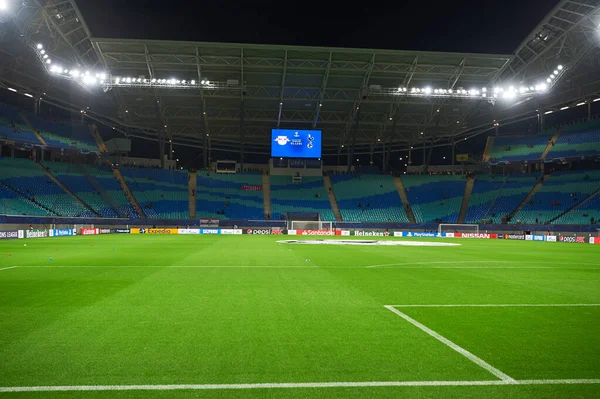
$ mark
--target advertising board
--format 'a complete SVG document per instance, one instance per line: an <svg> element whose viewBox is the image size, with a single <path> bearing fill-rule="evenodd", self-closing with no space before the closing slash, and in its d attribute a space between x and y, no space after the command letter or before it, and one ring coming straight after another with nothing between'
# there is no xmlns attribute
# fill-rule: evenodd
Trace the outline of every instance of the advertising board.
<svg viewBox="0 0 600 399"><path fill-rule="evenodd" d="M48 237L49 235L48 230L25 230L25 238L39 238Z"/></svg>
<svg viewBox="0 0 600 399"><path fill-rule="evenodd" d="M196 235L200 234L200 229L178 229L178 233L176 234L183 235Z"/></svg>
<svg viewBox="0 0 600 399"><path fill-rule="evenodd" d="M158 235L173 235L178 234L178 229L174 228L132 228L131 230L131 234L137 234Z"/></svg>
<svg viewBox="0 0 600 399"><path fill-rule="evenodd" d="M0 231L0 239L15 239L19 238L19 232L17 231Z"/></svg>
<svg viewBox="0 0 600 399"><path fill-rule="evenodd" d="M82 228L81 231L81 235L95 235L99 234L99 229L95 228Z"/></svg>
<svg viewBox="0 0 600 399"><path fill-rule="evenodd" d="M243 230L241 229L221 229L221 234L226 235L239 235L243 234Z"/></svg>
<svg viewBox="0 0 600 399"><path fill-rule="evenodd" d="M114 229L114 233L121 234L128 234L132 231L130 229L118 228L116 229Z"/></svg>

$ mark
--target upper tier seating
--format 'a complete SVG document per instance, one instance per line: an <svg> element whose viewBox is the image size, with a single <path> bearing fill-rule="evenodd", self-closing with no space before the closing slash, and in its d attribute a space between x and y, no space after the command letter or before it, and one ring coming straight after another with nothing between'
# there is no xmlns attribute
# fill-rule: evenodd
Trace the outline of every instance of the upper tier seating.
<svg viewBox="0 0 600 399"><path fill-rule="evenodd" d="M262 187L262 175L258 173L219 174L203 172L197 172L197 187L196 191L197 205L197 217L239 220L239 219L258 220L264 219L264 214L263 195L262 191L241 189L245 186L249 186Z"/></svg>
<svg viewBox="0 0 600 399"><path fill-rule="evenodd" d="M440 221L447 223L456 223L460 209L465 190L466 180L463 176L451 175L410 175L402 177L406 191L407 196L412 208L417 223Z"/></svg>
<svg viewBox="0 0 600 399"><path fill-rule="evenodd" d="M581 123L561 128L561 133L555 144L550 151L547 157L550 159L555 158L578 157L589 155L600 155L600 121L596 121Z"/></svg>
<svg viewBox="0 0 600 399"><path fill-rule="evenodd" d="M338 204L343 220L349 222L363 221L368 222L383 222L408 223L409 221L403 206L392 176L388 175L332 175L331 179Z"/></svg>
<svg viewBox="0 0 600 399"><path fill-rule="evenodd" d="M125 217L135 219L140 218L140 216L133 207L133 205L129 200L119 182L115 177L112 170L108 167L104 166L92 166L86 165L85 167L89 173L102 187L106 192L116 203L121 217Z"/></svg>
<svg viewBox="0 0 600 399"><path fill-rule="evenodd" d="M336 221L328 198L328 194L324 186L323 178L320 176L304 176L301 183L292 183L292 176L270 176L271 190L272 219L279 219L288 212L296 212L319 213L322 221Z"/></svg>
<svg viewBox="0 0 600 399"><path fill-rule="evenodd" d="M593 217L594 224L600 224L600 195L597 194L591 199L576 209L570 211L553 222L553 224L590 224Z"/></svg>
<svg viewBox="0 0 600 399"><path fill-rule="evenodd" d="M0 139L10 140L21 143L27 143L41 145L41 143L35 135L30 129L22 120L18 112L10 107L0 104Z"/></svg>
<svg viewBox="0 0 600 399"><path fill-rule="evenodd" d="M120 168L121 171L129 187L142 209L149 218L158 219L189 219L188 204L188 173L178 170L171 170L144 168Z"/></svg>
<svg viewBox="0 0 600 399"><path fill-rule="evenodd" d="M37 204L6 188L2 185L0 185L0 214L5 215L17 215L40 216L52 216L52 214Z"/></svg>
<svg viewBox="0 0 600 399"><path fill-rule="evenodd" d="M51 210L60 216L73 217L93 217L94 215L80 203L73 198L52 181L36 164L29 160L25 159L18 159L4 158L0 160L0 179L3 183L16 190L26 197L34 200L45 207Z"/></svg>
<svg viewBox="0 0 600 399"><path fill-rule="evenodd" d="M514 216L511 222L515 223L532 224L536 223L536 218L539 223L546 223L586 198L600 187L600 171L590 171L586 172L578 171L576 172L555 172L548 178L536 193L528 204L527 204ZM587 174L588 178L584 179Z"/></svg>
<svg viewBox="0 0 600 399"><path fill-rule="evenodd" d="M551 130L538 135L524 136L498 137L494 138L494 144L490 156L490 161L494 162L501 161L539 160L549 141L554 136L555 130Z"/></svg>
<svg viewBox="0 0 600 399"><path fill-rule="evenodd" d="M41 163L53 174L55 178L95 211L102 217L113 218L120 216L103 200L101 196L88 181L82 172L80 166L66 163L56 162L49 162L45 161Z"/></svg>
<svg viewBox="0 0 600 399"><path fill-rule="evenodd" d="M70 149L77 149L89 152L99 152L98 148L91 134L90 128L84 124L63 123L50 121L26 112L25 116L33 128L36 129L50 147Z"/></svg>

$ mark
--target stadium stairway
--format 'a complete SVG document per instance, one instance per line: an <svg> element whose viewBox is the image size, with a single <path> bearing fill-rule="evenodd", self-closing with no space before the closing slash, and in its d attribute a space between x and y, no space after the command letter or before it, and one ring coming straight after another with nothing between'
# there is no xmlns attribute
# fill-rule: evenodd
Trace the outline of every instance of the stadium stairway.
<svg viewBox="0 0 600 399"><path fill-rule="evenodd" d="M43 145L47 147L48 146L46 142L36 129L34 128L33 127L29 121L23 113L19 113L19 115L28 127L34 134L37 138Z"/></svg>
<svg viewBox="0 0 600 399"><path fill-rule="evenodd" d="M530 202L533 197L542 186L543 184L551 176L548 174L544 174L543 178L538 180L538 181L529 193L513 211L507 216L507 221L510 222L515 215L528 203Z"/></svg>
<svg viewBox="0 0 600 399"><path fill-rule="evenodd" d="M262 183L263 199L265 219L267 218L267 215L271 215L272 213L271 198L270 182L270 178L268 174L263 174L262 177Z"/></svg>
<svg viewBox="0 0 600 399"><path fill-rule="evenodd" d="M543 152L541 156L541 160L544 160L560 136L560 129L557 129L557 130L551 139L550 139L546 148Z"/></svg>
<svg viewBox="0 0 600 399"><path fill-rule="evenodd" d="M194 170L194 172L188 172L188 212L190 220L196 220L197 214L197 208L196 195L195 195L197 188L197 174Z"/></svg>
<svg viewBox="0 0 600 399"><path fill-rule="evenodd" d="M148 218L144 211L143 211L133 193L130 189L123 176L119 169L113 168L113 173L115 177L121 185L127 198L131 198L131 202L135 205L137 213L144 219Z"/></svg>
<svg viewBox="0 0 600 399"><path fill-rule="evenodd" d="M458 218L458 223L463 224L468 209L471 196L475 180L474 176L469 176L466 183L465 190Z"/></svg>
<svg viewBox="0 0 600 399"><path fill-rule="evenodd" d="M553 224L555 221L571 212L576 210L586 203L592 200L596 197L600 197L600 188L594 192L586 198L564 212L548 221L549 224Z"/></svg>
<svg viewBox="0 0 600 399"><path fill-rule="evenodd" d="M118 204L114 199L102 186L95 177L91 175L85 165L81 164L78 166L80 171L86 180L99 194L103 201L111 207L116 214L122 217L127 218L127 214L123 211Z"/></svg>
<svg viewBox="0 0 600 399"><path fill-rule="evenodd" d="M67 194L70 196L93 214L98 217L103 217L74 193L70 190L57 179L44 165L40 163L36 163L39 169L43 172L59 187Z"/></svg>
<svg viewBox="0 0 600 399"><path fill-rule="evenodd" d="M336 221L341 222L342 218L337 201L333 188L330 177L326 175L323 178L324 184L328 194L328 198L330 202Z"/></svg>
<svg viewBox="0 0 600 399"><path fill-rule="evenodd" d="M107 148L96 127L97 126L92 126L91 129L91 133L95 140L100 152L107 152Z"/></svg>
<svg viewBox="0 0 600 399"><path fill-rule="evenodd" d="M483 162L488 162L490 158L492 151L494 143L494 136L488 136L483 156Z"/></svg>
<svg viewBox="0 0 600 399"><path fill-rule="evenodd" d="M410 223L416 224L416 220L409 201L407 197L404 185L401 177L394 177L394 181L399 195L400 197Z"/></svg>

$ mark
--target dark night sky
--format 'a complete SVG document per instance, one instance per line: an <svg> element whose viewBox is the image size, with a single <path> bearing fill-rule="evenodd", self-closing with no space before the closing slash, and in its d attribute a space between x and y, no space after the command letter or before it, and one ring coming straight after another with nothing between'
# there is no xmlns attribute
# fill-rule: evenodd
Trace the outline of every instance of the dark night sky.
<svg viewBox="0 0 600 399"><path fill-rule="evenodd" d="M511 53L526 36L556 4L559 0L459 0L407 1L397 0L388 2L372 1L347 1L339 4L321 1L281 2L259 0L251 2L219 0L205 1L102 0L78 0L78 4L94 37L101 37L279 44L398 49L403 50L424 50L458 52Z"/></svg>

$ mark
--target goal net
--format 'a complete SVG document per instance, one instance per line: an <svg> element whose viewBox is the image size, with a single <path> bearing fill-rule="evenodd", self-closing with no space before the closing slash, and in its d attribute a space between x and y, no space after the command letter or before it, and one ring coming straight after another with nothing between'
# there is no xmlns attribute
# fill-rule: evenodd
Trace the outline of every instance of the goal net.
<svg viewBox="0 0 600 399"><path fill-rule="evenodd" d="M439 224L438 229L438 233L474 233L479 234L479 225L475 224Z"/></svg>
<svg viewBox="0 0 600 399"><path fill-rule="evenodd" d="M333 230L331 221L288 221L288 230L325 230L329 231Z"/></svg>

